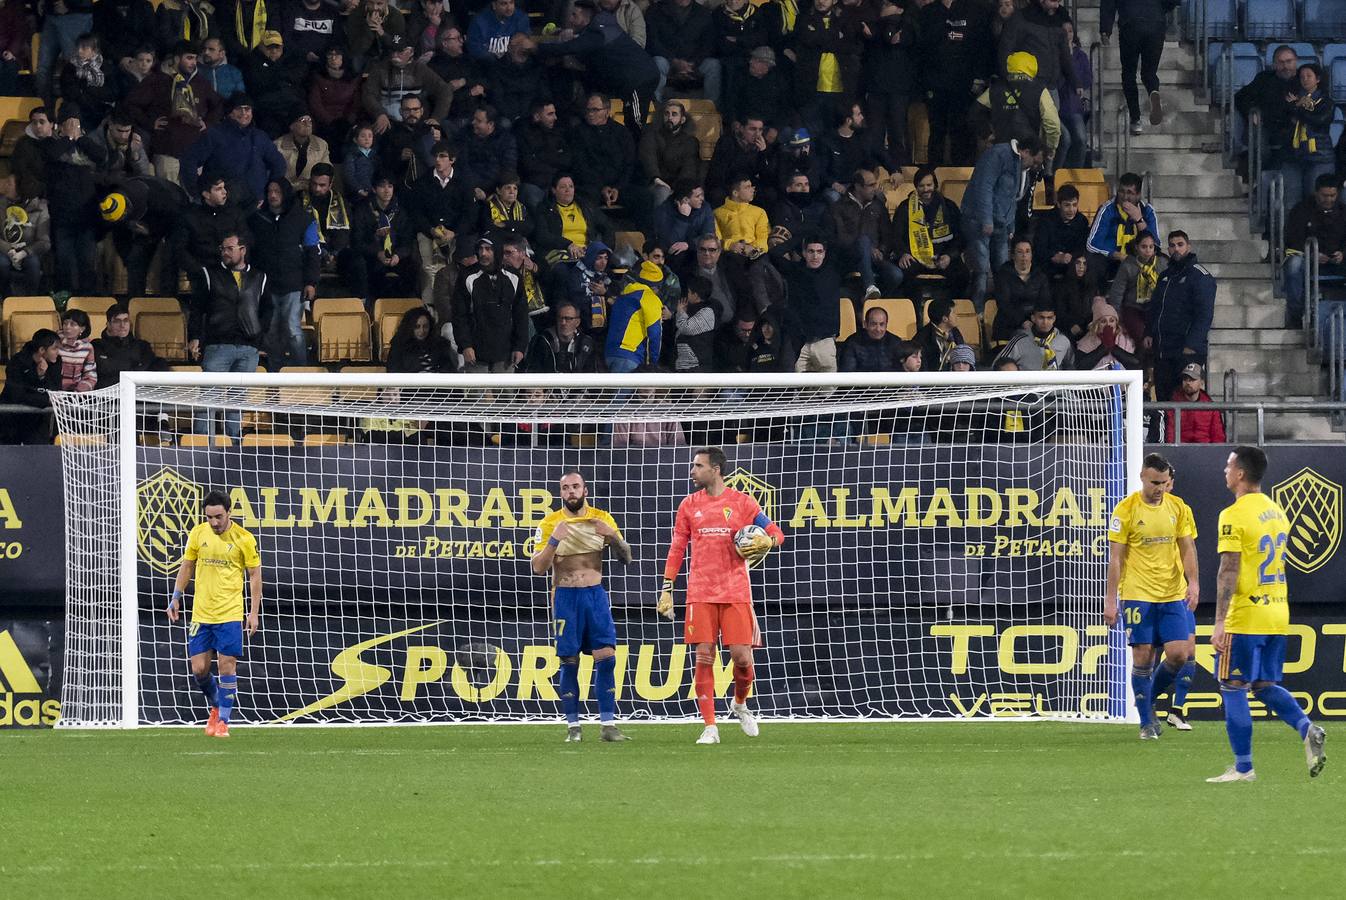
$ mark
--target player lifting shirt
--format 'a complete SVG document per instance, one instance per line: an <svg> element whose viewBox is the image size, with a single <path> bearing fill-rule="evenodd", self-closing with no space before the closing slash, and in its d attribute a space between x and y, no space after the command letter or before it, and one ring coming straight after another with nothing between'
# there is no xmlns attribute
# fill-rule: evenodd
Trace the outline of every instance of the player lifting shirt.
<svg viewBox="0 0 1346 900"><path fill-rule="evenodd" d="M629 740L615 724L615 625L607 592L602 585L603 551L610 545L623 564L629 564L634 556L611 515L588 504L587 485L579 472L571 469L562 476L559 486L563 507L547 515L539 526L536 537L537 548L530 562L533 573L540 575L553 571L556 654L560 658L559 691L567 723L567 742L580 742L583 736L579 722L579 654L590 653L594 660L594 684L600 712L602 741Z"/></svg>
<svg viewBox="0 0 1346 900"><path fill-rule="evenodd" d="M699 490L682 500L677 511L657 610L668 619L673 619L673 586L690 542L692 553L686 592L685 642L696 646L695 684L698 707L705 725L697 744L719 744L715 713L714 665L718 643L728 647L733 663L734 699L731 709L747 736L757 736L758 726L745 701L754 678L752 648L761 644L753 608L748 566L759 564L771 550L784 542L784 532L764 514L755 499L724 484L727 460L720 448L702 448L694 452L690 472L691 481ZM752 524L763 530L743 543L736 542L736 534Z"/></svg>

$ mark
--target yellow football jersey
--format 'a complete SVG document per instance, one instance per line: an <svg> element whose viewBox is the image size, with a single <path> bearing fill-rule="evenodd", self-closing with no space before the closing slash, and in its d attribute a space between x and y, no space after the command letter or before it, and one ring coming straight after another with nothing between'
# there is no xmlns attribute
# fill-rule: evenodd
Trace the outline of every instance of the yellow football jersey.
<svg viewBox="0 0 1346 900"><path fill-rule="evenodd" d="M223 535L216 535L208 523L203 522L191 529L183 558L196 561L192 622L213 624L244 620L244 582L247 569L260 567L261 563L255 536L233 522Z"/></svg>
<svg viewBox="0 0 1346 900"><path fill-rule="evenodd" d="M1141 602L1167 602L1185 598L1187 587L1178 540L1185 537L1197 538L1197 531L1190 507L1173 494L1164 494L1159 504L1152 506L1145 502L1139 491L1129 495L1117 505L1109 522L1109 541L1129 547L1119 588L1120 599Z"/></svg>
<svg viewBox="0 0 1346 900"><path fill-rule="evenodd" d="M1283 510L1267 495L1259 492L1246 494L1222 511L1219 518L1218 553L1240 553L1239 575L1234 594L1226 614L1225 625L1227 632L1245 634L1284 634L1288 632L1289 616L1284 554L1290 524Z"/></svg>
<svg viewBox="0 0 1346 900"><path fill-rule="evenodd" d="M593 529L593 522L602 521L621 535L620 529L611 515L590 505L580 515L572 515L563 507L547 515L538 527L536 534L536 546L540 549L549 539L558 524L563 521L570 525L569 533L556 547L556 556L567 556L602 551L606 540Z"/></svg>

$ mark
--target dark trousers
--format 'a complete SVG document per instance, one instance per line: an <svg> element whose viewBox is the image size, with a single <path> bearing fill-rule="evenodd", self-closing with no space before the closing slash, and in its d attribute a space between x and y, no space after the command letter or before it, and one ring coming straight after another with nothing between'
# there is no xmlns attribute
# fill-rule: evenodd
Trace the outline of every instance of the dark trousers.
<svg viewBox="0 0 1346 900"><path fill-rule="evenodd" d="M164 237L133 234L123 228L113 232L114 247L127 269L127 290L130 297L142 296L146 293L148 273L155 254L164 242ZM176 294L178 273L174 254L166 249L161 259L159 289L159 294L168 295Z"/></svg>
<svg viewBox="0 0 1346 900"><path fill-rule="evenodd" d="M968 118L969 107L973 101L970 82L960 80L943 82L932 88L928 104L930 131L929 135L928 162L933 165L971 166L975 161L975 137ZM945 153L945 139L949 142L947 159Z"/></svg>
<svg viewBox="0 0 1346 900"><path fill-rule="evenodd" d="M57 290L81 294L92 293L94 289L95 269L95 232L85 221L58 224L53 220L51 228L53 242L55 286Z"/></svg>
<svg viewBox="0 0 1346 900"><path fill-rule="evenodd" d="M1139 63L1140 77L1148 93L1159 90L1160 84L1157 72L1166 36L1161 28L1150 32L1120 29L1119 46L1122 86L1131 121L1140 121L1141 114L1136 80L1137 64Z"/></svg>
<svg viewBox="0 0 1346 900"><path fill-rule="evenodd" d="M906 94L872 93L867 97L870 117L885 133L889 164L894 167L912 165L912 157L908 132L908 110L911 98Z"/></svg>

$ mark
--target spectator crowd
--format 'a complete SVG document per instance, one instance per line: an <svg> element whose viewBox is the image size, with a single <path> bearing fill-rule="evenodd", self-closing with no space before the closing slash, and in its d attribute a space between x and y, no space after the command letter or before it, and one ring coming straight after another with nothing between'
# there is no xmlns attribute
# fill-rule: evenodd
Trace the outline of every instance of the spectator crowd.
<svg viewBox="0 0 1346 900"><path fill-rule="evenodd" d="M1135 174L1125 174L1090 222L1076 188L1053 172L1087 165L1088 62L1060 0L726 0L717 6L689 0L565 0L524 8L512 0L451 6L438 0L250 0L214 5L203 0L46 0L32 16L0 14L0 44L16 78L31 28L42 33L31 89L46 101L32 112L0 188L6 215L0 251L0 292L56 296L113 293L101 252L125 267L118 297L181 293L188 311L188 350L207 372L307 364L303 311L318 297L420 297L425 308L403 318L385 362L395 372L549 372L965 371L980 365L1024 369L1152 368L1158 399L1188 397L1189 375L1202 375L1216 287L1184 231L1163 232ZM126 305L117 302L100 337L76 309L11 355L4 401L41 405L45 389L85 390L115 382L118 371L165 365L129 333ZM910 341L888 332L889 312L867 300L912 298L921 326ZM955 298L966 298L987 321L989 344L958 329ZM938 166L971 168L960 202L942 192ZM919 157L908 194L893 206L888 197ZM712 147L708 112L724 123ZM1032 207L1042 181L1051 207Z"/></svg>

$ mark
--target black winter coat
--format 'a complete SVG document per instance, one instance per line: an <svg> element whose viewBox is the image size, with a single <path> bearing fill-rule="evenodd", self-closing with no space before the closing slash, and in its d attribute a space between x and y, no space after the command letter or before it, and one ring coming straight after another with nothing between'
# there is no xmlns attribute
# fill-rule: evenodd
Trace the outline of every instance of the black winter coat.
<svg viewBox="0 0 1346 900"><path fill-rule="evenodd" d="M255 266L267 275L270 292L274 295L292 293L308 286L317 286L320 273L317 228L312 214L294 196L288 180L282 179L275 182L281 186L283 197L281 212L274 214L266 203L248 219L248 225L254 237L251 259Z"/></svg>

